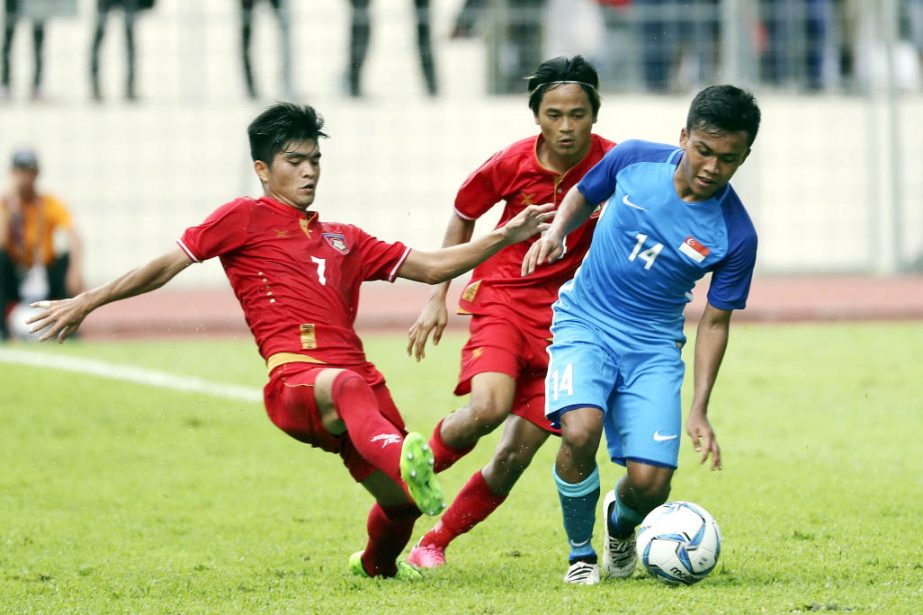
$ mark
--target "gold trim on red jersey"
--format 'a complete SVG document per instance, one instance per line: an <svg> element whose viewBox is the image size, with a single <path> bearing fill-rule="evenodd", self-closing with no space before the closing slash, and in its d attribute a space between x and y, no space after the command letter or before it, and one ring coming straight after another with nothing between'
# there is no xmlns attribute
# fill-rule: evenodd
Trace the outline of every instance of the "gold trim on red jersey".
<svg viewBox="0 0 923 615"><path fill-rule="evenodd" d="M271 355L266 361L267 367L267 371L271 374L274 369L282 365L289 363L300 363L325 364L327 363L306 354L283 352Z"/></svg>

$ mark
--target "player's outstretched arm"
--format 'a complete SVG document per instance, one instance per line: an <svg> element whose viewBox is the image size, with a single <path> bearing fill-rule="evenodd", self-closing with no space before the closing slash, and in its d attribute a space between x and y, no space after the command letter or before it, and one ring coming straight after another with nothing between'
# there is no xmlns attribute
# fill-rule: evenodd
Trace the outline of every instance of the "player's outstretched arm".
<svg viewBox="0 0 923 615"><path fill-rule="evenodd" d="M692 404L686 424L686 430L692 441L696 451L700 453L700 463L704 463L711 457L711 469L721 469L720 449L713 429L707 417L708 404L728 342L730 322L732 311L719 309L708 303L698 324L695 346L694 375L694 391Z"/></svg>
<svg viewBox="0 0 923 615"><path fill-rule="evenodd" d="M575 185L569 191L562 202L552 223L547 231L535 242L530 247L523 260L521 275L525 277L533 273L539 265L557 260L563 256L565 251L565 239L568 234L588 219L595 209L594 205L590 204Z"/></svg>
<svg viewBox="0 0 923 615"><path fill-rule="evenodd" d="M543 205L531 205L522 211L504 225L471 242L429 252L411 251L397 273L398 277L434 284L449 280L473 268L506 246L520 242L548 228L550 219L554 216L552 203Z"/></svg>
<svg viewBox="0 0 923 615"><path fill-rule="evenodd" d="M408 331L408 340L407 353L418 361L425 358L425 346L431 333L434 346L439 344L448 319L448 312L446 306L446 298L449 287L450 280L433 286L429 299L417 319ZM453 212L445 233L442 246L444 248L461 244L470 241L475 227L475 221L462 218Z"/></svg>
<svg viewBox="0 0 923 615"><path fill-rule="evenodd" d="M163 285L191 264L191 260L179 247L101 286L65 300L35 302L32 307L44 309L28 320L32 332L43 331L40 341L56 338L61 342L78 329L85 317L102 305L155 290Z"/></svg>

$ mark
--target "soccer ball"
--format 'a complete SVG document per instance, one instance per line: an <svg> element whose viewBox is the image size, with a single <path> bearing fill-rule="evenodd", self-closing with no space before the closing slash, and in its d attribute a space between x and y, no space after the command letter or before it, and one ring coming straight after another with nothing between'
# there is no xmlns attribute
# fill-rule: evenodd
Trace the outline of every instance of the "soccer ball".
<svg viewBox="0 0 923 615"><path fill-rule="evenodd" d="M651 511L641 523L637 536L636 549L639 560L650 575L669 585L691 585L706 577L716 566L720 553L721 538L719 528L713 517L702 506L689 502L678 501L667 503Z"/></svg>
<svg viewBox="0 0 923 615"><path fill-rule="evenodd" d="M16 340L25 341L37 341L40 335L38 332L34 333L30 333L31 325L27 325L27 320L34 315L42 311L41 309L31 307L27 304L23 302L18 304L11 310L7 319L8 329L11 337Z"/></svg>

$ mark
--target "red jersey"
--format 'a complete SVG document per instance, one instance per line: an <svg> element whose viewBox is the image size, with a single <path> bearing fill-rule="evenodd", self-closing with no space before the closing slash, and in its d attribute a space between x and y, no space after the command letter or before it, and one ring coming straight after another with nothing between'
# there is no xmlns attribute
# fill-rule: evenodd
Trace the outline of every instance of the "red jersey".
<svg viewBox="0 0 923 615"><path fill-rule="evenodd" d="M410 249L400 243L385 243L352 225L321 222L316 212L303 212L266 197L258 199L243 197L219 207L200 225L188 228L177 243L196 263L218 256L244 312L246 320L262 355L271 367L291 360L342 365L358 365L366 362L362 344L353 327L358 305L360 284L367 280L394 280Z"/></svg>
<svg viewBox="0 0 923 615"><path fill-rule="evenodd" d="M535 238L506 247L473 270L471 280L461 295L457 312L465 314L498 315L509 317L523 324L534 335L550 338L551 305L556 300L560 286L571 278L587 252L598 215L594 216L566 237L566 252L563 258L540 267L529 277L521 277L521 267L525 255ZM455 212L467 221L477 219L500 201L505 201L505 208L497 227L502 226L529 205L553 203L557 209L564 195L616 144L594 134L587 154L582 161L561 175L542 166L538 160L537 147L541 134L521 140L494 155L470 175L458 191L455 202Z"/></svg>

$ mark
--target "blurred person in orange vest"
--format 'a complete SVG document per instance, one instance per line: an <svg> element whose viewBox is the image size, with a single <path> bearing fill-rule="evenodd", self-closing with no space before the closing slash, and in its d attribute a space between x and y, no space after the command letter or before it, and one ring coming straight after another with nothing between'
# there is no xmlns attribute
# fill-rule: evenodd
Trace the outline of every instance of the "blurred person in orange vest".
<svg viewBox="0 0 923 615"><path fill-rule="evenodd" d="M68 210L60 201L50 195L39 193L36 184L39 173L38 158L33 150L22 149L15 152L12 159L11 187L0 199L0 339L8 338L7 315L18 304L44 299L60 299L77 294L83 290L83 279L80 265L81 243Z"/></svg>

